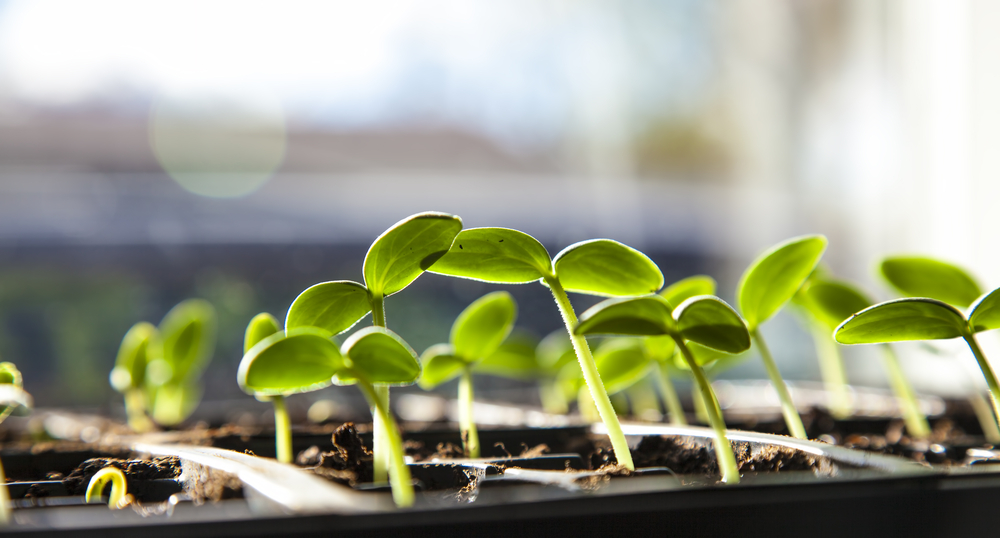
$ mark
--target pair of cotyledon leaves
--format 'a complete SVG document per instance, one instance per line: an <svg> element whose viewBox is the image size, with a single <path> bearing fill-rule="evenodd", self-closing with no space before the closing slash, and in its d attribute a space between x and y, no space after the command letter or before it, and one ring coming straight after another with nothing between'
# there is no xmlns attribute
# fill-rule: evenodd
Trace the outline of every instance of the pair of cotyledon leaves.
<svg viewBox="0 0 1000 538"><path fill-rule="evenodd" d="M238 371L238 383L245 392L262 396L285 395L317 390L333 384L349 385L361 381L372 384L399 385L411 384L420 376L421 368L415 352L396 334L382 327L369 327L353 333L339 348L332 338L332 334L322 328L308 327L282 331L274 318L267 314L259 314L251 322L247 330L244 344L245 352Z"/></svg>

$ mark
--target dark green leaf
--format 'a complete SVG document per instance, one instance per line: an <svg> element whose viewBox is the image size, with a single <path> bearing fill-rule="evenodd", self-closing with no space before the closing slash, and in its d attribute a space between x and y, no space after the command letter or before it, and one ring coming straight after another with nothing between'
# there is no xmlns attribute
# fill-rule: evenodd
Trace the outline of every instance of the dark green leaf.
<svg viewBox="0 0 1000 538"><path fill-rule="evenodd" d="M363 272L367 289L375 296L387 296L402 290L446 253L462 227L462 219L453 215L435 212L426 212L411 216L398 222L377 238L370 248L365 258Z"/></svg>
<svg viewBox="0 0 1000 538"><path fill-rule="evenodd" d="M1000 287L985 295L974 303L970 311L969 319L969 323L972 328L973 332L978 332L1000 328Z"/></svg>
<svg viewBox="0 0 1000 538"><path fill-rule="evenodd" d="M837 341L844 344L863 344L918 340L947 339L962 336L966 330L967 323L962 313L955 308L939 300L920 298L906 298L881 303L859 312L844 322L837 328L834 336Z"/></svg>
<svg viewBox="0 0 1000 538"><path fill-rule="evenodd" d="M260 313L253 318L248 325L244 337L244 352L245 354L255 345L265 338L282 330L281 329L276 319L270 314L266 313Z"/></svg>
<svg viewBox="0 0 1000 538"><path fill-rule="evenodd" d="M568 363L576 361L575 351L569 337L568 333L563 329L557 329L542 339L536 348L536 355L539 365L543 372L553 375L558 372Z"/></svg>
<svg viewBox="0 0 1000 538"><path fill-rule="evenodd" d="M717 286L716 281L711 277L704 275L697 275L683 279L672 284L667 287L659 293L662 296L674 307L691 297L702 295L715 295Z"/></svg>
<svg viewBox="0 0 1000 538"><path fill-rule="evenodd" d="M302 328L289 331L275 333L265 338L252 347L244 356L239 366L237 379L241 388L250 394L279 395L313 391L331 385L333 377L344 368L344 360L341 353L326 331L314 328Z"/></svg>
<svg viewBox="0 0 1000 538"><path fill-rule="evenodd" d="M160 324L159 329L163 344L162 358L169 367L170 375L169 382L178 382L198 375L210 359L215 346L216 316L214 307L203 299L190 299L182 302L169 311Z"/></svg>
<svg viewBox="0 0 1000 538"><path fill-rule="evenodd" d="M983 293L975 280L965 270L952 264L926 257L916 256L895 256L885 258L880 265L880 272L890 285L903 295L911 297L922 297L931 298L964 308L969 306Z"/></svg>
<svg viewBox="0 0 1000 538"><path fill-rule="evenodd" d="M794 238L772 247L754 261L743 275L738 286L737 295L739 308L750 329L753 330L772 316L793 296L810 275L822 256L827 244L827 238L817 235Z"/></svg>
<svg viewBox="0 0 1000 538"><path fill-rule="evenodd" d="M474 362L494 352L512 330L517 312L516 304L512 296L507 291L498 291L487 294L473 302L458 316L451 329L450 340L456 354L462 357L469 362Z"/></svg>
<svg viewBox="0 0 1000 538"><path fill-rule="evenodd" d="M676 344L672 337L668 336L648 336L643 339L643 344L647 354L652 359L661 362L669 361L676 351Z"/></svg>
<svg viewBox="0 0 1000 538"><path fill-rule="evenodd" d="M371 300L367 289L361 284L351 281L334 281L316 284L303 291L293 302L288 311L285 322L286 330L312 326L322 328L333 334L338 334L349 329L371 311Z"/></svg>
<svg viewBox="0 0 1000 538"><path fill-rule="evenodd" d="M534 238L520 231L504 228L475 228L464 230L459 233L447 254L435 263L429 272L495 283L518 284L532 282L552 274L552 262L546 249Z"/></svg>
<svg viewBox="0 0 1000 538"><path fill-rule="evenodd" d="M460 375L467 364L464 360L456 355L451 345L447 344L437 344L427 349L421 357L422 371L419 381L420 388L429 390Z"/></svg>
<svg viewBox="0 0 1000 538"><path fill-rule="evenodd" d="M746 324L728 304L714 296L695 296L682 303L674 310L673 315L677 323L677 328L683 338L717 350L729 353L740 353L750 348L750 337Z"/></svg>
<svg viewBox="0 0 1000 538"><path fill-rule="evenodd" d="M479 362L474 367L474 372L515 379L526 380L536 379L540 375L541 371L536 355L537 337L525 333L513 332L496 351Z"/></svg>
<svg viewBox="0 0 1000 538"><path fill-rule="evenodd" d="M382 327L368 327L352 334L343 344L341 352L351 360L350 374L337 376L339 382L351 382L354 378L361 377L369 383L399 385L411 384L417 380L421 372L421 367L416 354L397 334Z"/></svg>
<svg viewBox="0 0 1000 538"><path fill-rule="evenodd" d="M119 348L115 366L110 375L111 384L116 391L124 393L129 390L142 387L146 379L146 369L149 362L160 357L160 346L158 330L151 324L147 322L141 322L132 326L124 337Z"/></svg>
<svg viewBox="0 0 1000 538"><path fill-rule="evenodd" d="M608 393L612 394L627 388L643 377L648 370L650 364L650 360L643 351L641 344L637 339L627 338L616 338L607 340L595 350L594 357L602 381Z"/></svg>
<svg viewBox="0 0 1000 538"><path fill-rule="evenodd" d="M576 334L612 334L646 336L668 335L674 328L674 321L671 315L671 305L660 295L648 295L639 297L614 298L605 300L584 312L574 330Z"/></svg>
<svg viewBox="0 0 1000 538"><path fill-rule="evenodd" d="M595 239L574 244L561 251L554 259L555 273L564 289L575 292L603 296L631 296L655 293L663 286L664 280L660 269L644 254L619 242L607 239Z"/></svg>
<svg viewBox="0 0 1000 538"><path fill-rule="evenodd" d="M856 288L847 283L830 280L819 280L811 279L800 290L797 296L797 300L815 320L827 327L832 331L850 316L872 305L872 301Z"/></svg>

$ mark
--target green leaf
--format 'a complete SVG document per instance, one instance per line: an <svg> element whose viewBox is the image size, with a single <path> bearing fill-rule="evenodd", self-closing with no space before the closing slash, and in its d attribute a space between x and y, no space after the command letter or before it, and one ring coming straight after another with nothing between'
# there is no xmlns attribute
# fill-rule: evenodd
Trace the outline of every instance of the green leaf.
<svg viewBox="0 0 1000 538"><path fill-rule="evenodd" d="M516 230L504 228L475 228L464 230L459 233L447 254L439 260L431 267L430 272L439 274L495 283L520 284L532 282L552 274L552 262L546 249L532 236Z"/></svg>
<svg viewBox="0 0 1000 538"><path fill-rule="evenodd" d="M199 299L189 299L180 303L170 310L161 322L159 328L163 344L162 358L170 368L169 382L178 382L198 375L210 359L215 346L216 318L215 309L209 302Z"/></svg>
<svg viewBox="0 0 1000 538"><path fill-rule="evenodd" d="M844 344L863 344L918 340L947 339L962 336L967 329L967 323L962 313L954 307L938 300L922 298L906 298L881 303L859 312L841 324L836 330L834 336L837 341Z"/></svg>
<svg viewBox="0 0 1000 538"><path fill-rule="evenodd" d="M512 296L507 291L498 291L487 294L473 302L458 316L451 329L450 340L456 354L462 357L468 362L474 362L494 352L509 334L513 327L517 312L516 304Z"/></svg>
<svg viewBox="0 0 1000 538"><path fill-rule="evenodd" d="M737 295L739 308L750 329L753 330L772 316L793 296L810 275L822 256L827 244L826 238L818 235L793 238L774 246L755 260L743 275L738 286Z"/></svg>
<svg viewBox="0 0 1000 538"><path fill-rule="evenodd" d="M458 216L437 212L425 212L411 216L398 222L377 238L371 246L365 258L363 272L366 286L373 296L388 296L405 288L447 252L456 236L462 228L462 221Z"/></svg>
<svg viewBox="0 0 1000 538"><path fill-rule="evenodd" d="M170 382L157 388L153 394L151 416L156 423L161 425L172 426L178 425L194 412L203 395L203 387L195 380L183 380L176 382Z"/></svg>
<svg viewBox="0 0 1000 538"><path fill-rule="evenodd" d="M872 305L872 301L859 290L848 283L830 280L818 280L812 279L803 286L796 297L798 301L815 320L827 327L832 331L850 316Z"/></svg>
<svg viewBox="0 0 1000 538"><path fill-rule="evenodd" d="M28 415L33 405L32 396L23 390L23 382L21 373L12 362L0 362L0 423L13 413L17 415Z"/></svg>
<svg viewBox="0 0 1000 538"><path fill-rule="evenodd" d="M595 239L574 244L561 251L554 259L555 273L561 284L567 291L603 296L631 296L655 293L663 286L664 278L659 268L644 254L619 242L607 239Z"/></svg>
<svg viewBox="0 0 1000 538"><path fill-rule="evenodd" d="M649 359L644 352L639 341L631 338L616 338L608 340L595 350L594 357L601 379L608 393L612 394L627 388L643 377L651 364Z"/></svg>
<svg viewBox="0 0 1000 538"><path fill-rule="evenodd" d="M672 337L668 336L649 336L643 339L643 345L648 356L653 360L660 362L665 362L670 360L676 352L676 344Z"/></svg>
<svg viewBox="0 0 1000 538"><path fill-rule="evenodd" d="M352 281L333 281L320 283L307 288L293 301L287 313L285 323L286 330L312 326L322 328L333 334L338 334L349 329L372 310L371 300L367 288L360 284Z"/></svg>
<svg viewBox="0 0 1000 538"><path fill-rule="evenodd" d="M732 308L719 298L712 296L697 296L687 299L674 310L673 315L677 323L677 328L683 338L717 350L729 353L739 353L749 349L751 342L746 324Z"/></svg>
<svg viewBox="0 0 1000 538"><path fill-rule="evenodd" d="M927 257L915 256L894 256L883 259L880 265L880 272L890 285L904 296L933 298L965 309L983 293L974 278L962 268L946 262Z"/></svg>
<svg viewBox="0 0 1000 538"><path fill-rule="evenodd" d="M275 333L255 344L243 357L239 366L237 377L240 387L250 394L273 395L284 395L317 390L332 384L333 377L344 368L345 362L341 353L326 331L315 328L301 328Z"/></svg>
<svg viewBox="0 0 1000 538"><path fill-rule="evenodd" d="M474 365L474 372L514 379L525 380L530 380L538 378L541 372L536 355L537 337L526 333L514 332L504 341L496 351Z"/></svg>
<svg viewBox="0 0 1000 538"><path fill-rule="evenodd" d="M370 383L379 384L402 385L411 384L417 380L421 372L421 366L413 349L395 333L382 327L369 327L353 333L342 345L341 352L350 359L351 367L347 375L337 375L339 383L349 383L359 377Z"/></svg>
<svg viewBox="0 0 1000 538"><path fill-rule="evenodd" d="M700 295L715 295L717 287L716 281L711 277L704 275L697 275L683 279L672 284L667 287L659 293L662 296L674 307L680 304L688 298Z"/></svg>
<svg viewBox="0 0 1000 538"><path fill-rule="evenodd" d="M648 295L640 297L614 298L603 301L584 312L574 330L575 334L612 334L646 336L654 336L670 334L674 329L674 321L671 315L671 307L667 300L658 295Z"/></svg>
<svg viewBox="0 0 1000 538"><path fill-rule="evenodd" d="M980 332L1000 328L1000 287L985 295L975 302L970 311L969 320L969 324L972 328L973 332Z"/></svg>
<svg viewBox="0 0 1000 538"><path fill-rule="evenodd" d="M152 361L160 358L160 350L159 333L155 326L147 322L139 322L131 327L124 337L120 345L115 366L110 375L111 386L117 391L123 393L129 390L142 387L145 383L147 365Z"/></svg>
<svg viewBox="0 0 1000 538"><path fill-rule="evenodd" d="M687 342L686 344L697 364L705 370L706 374L710 373L717 374L723 370L735 365L741 360L747 357L747 353L732 354L716 350L712 348L704 346L695 342ZM680 353L675 355L673 363L676 368L681 370L690 371L690 369Z"/></svg>
<svg viewBox="0 0 1000 538"><path fill-rule="evenodd" d="M576 361L576 354L567 332L563 329L557 329L541 340L536 348L536 356L540 369L549 375L553 375L559 372L566 364Z"/></svg>
<svg viewBox="0 0 1000 538"><path fill-rule="evenodd" d="M282 330L281 329L276 319L270 314L265 312L257 314L249 323L245 332L244 339L244 352L245 354L255 345L265 338Z"/></svg>
<svg viewBox="0 0 1000 538"><path fill-rule="evenodd" d="M460 375L466 363L462 358L456 355L451 345L447 344L437 344L427 349L421 357L422 371L419 381L420 388L429 390Z"/></svg>

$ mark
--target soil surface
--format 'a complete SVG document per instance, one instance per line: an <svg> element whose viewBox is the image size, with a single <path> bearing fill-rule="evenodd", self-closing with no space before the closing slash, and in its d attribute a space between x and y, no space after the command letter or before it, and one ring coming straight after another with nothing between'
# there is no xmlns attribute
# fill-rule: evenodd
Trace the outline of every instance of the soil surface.
<svg viewBox="0 0 1000 538"><path fill-rule="evenodd" d="M126 477L127 489L131 491L138 489L139 482L147 480L178 478L181 474L181 468L180 461L173 457L162 457L149 460L130 460L110 458L95 458L85 461L66 477L62 481L70 495L84 495L91 479L97 472L106 467L114 467L123 471Z"/></svg>
<svg viewBox="0 0 1000 538"><path fill-rule="evenodd" d="M322 451L318 446L314 446L298 454L295 462L299 465L305 467L312 472L336 482L354 486L363 482L371 482L373 478L372 453L365 447L354 423L344 423L332 435L333 451Z"/></svg>

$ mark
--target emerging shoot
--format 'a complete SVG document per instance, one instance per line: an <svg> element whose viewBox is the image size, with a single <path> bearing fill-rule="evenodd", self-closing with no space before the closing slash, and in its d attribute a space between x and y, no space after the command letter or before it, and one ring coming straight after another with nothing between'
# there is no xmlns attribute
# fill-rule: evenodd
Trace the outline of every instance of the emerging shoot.
<svg viewBox="0 0 1000 538"><path fill-rule="evenodd" d="M120 469L113 467L105 467L93 475L88 485L85 495L85 502L89 503L100 497L107 484L111 483L111 490L108 502L109 509L122 509L130 505L134 500L133 496L127 492L127 483L125 475Z"/></svg>
<svg viewBox="0 0 1000 538"><path fill-rule="evenodd" d="M201 399L202 393L201 374L211 359L214 350L217 324L215 309L209 302L199 299L189 299L180 303L170 310L161 322L158 329L162 349L152 351L147 342L146 390L152 409L152 419L159 424L169 426L180 424L194 411ZM150 342L156 341L151 335Z"/></svg>

